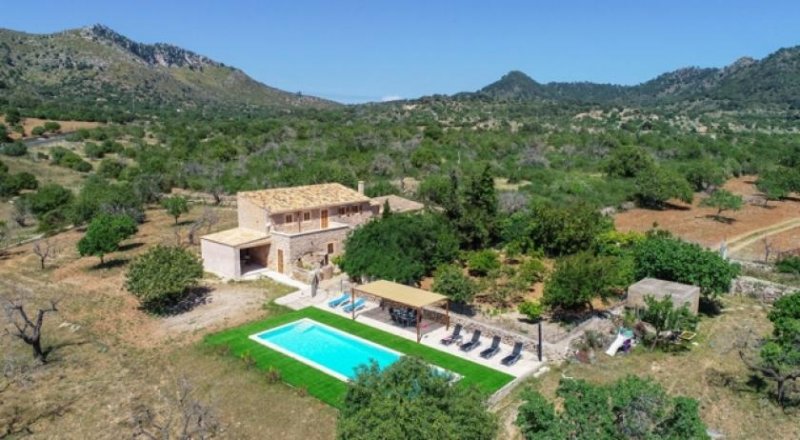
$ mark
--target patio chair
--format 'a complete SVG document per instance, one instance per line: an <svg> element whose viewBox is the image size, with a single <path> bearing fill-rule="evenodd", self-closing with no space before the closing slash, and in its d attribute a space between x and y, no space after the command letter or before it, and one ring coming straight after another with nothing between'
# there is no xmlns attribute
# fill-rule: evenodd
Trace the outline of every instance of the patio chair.
<svg viewBox="0 0 800 440"><path fill-rule="evenodd" d="M523 343L519 342L516 342L513 348L512 353L501 360L502 364L509 367L513 365L521 358L521 354L523 346Z"/></svg>
<svg viewBox="0 0 800 440"><path fill-rule="evenodd" d="M348 293L344 293L339 297L334 299L329 302L328 301L328 306L332 308L335 308L341 305L342 305L348 301L351 295Z"/></svg>
<svg viewBox="0 0 800 440"><path fill-rule="evenodd" d="M454 343L459 342L463 339L462 335L460 334L462 329L463 328L461 324L456 324L456 325L452 334L446 337L441 340L441 344L448 346Z"/></svg>
<svg viewBox="0 0 800 440"><path fill-rule="evenodd" d="M480 330L475 330L470 341L460 346L460 349L465 352L468 352L480 346L481 342L480 340L481 332Z"/></svg>
<svg viewBox="0 0 800 440"><path fill-rule="evenodd" d="M365 307L365 305L366 301L362 298L358 298L355 302L351 304L344 307L343 310L344 312L349 313L354 312L352 311L357 311Z"/></svg>
<svg viewBox="0 0 800 440"><path fill-rule="evenodd" d="M500 344L501 340L500 336L494 336L490 347L480 353L481 358L489 359L496 355L500 350Z"/></svg>

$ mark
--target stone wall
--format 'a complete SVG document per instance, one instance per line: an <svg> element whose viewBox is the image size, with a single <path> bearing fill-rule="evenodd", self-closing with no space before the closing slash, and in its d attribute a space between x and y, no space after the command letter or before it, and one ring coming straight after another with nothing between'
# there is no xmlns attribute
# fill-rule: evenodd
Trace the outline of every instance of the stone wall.
<svg viewBox="0 0 800 440"><path fill-rule="evenodd" d="M245 228L263 232L269 232L267 229L267 212L265 209L258 206L251 201L238 195L237 206L238 227Z"/></svg>
<svg viewBox="0 0 800 440"><path fill-rule="evenodd" d="M731 293L739 295L744 295L756 298L765 303L771 303L784 295L800 290L800 288L785 285L747 276L740 276L733 280Z"/></svg>
<svg viewBox="0 0 800 440"><path fill-rule="evenodd" d="M331 256L339 255L342 251L343 246L343 242L350 230L350 227L339 227L299 234L287 235L275 232L272 235L272 245L270 251L270 269L277 270L277 250L282 248L284 257L284 274L293 275L292 271L295 266L298 259L311 252L326 253L328 243L334 243L334 251Z"/></svg>

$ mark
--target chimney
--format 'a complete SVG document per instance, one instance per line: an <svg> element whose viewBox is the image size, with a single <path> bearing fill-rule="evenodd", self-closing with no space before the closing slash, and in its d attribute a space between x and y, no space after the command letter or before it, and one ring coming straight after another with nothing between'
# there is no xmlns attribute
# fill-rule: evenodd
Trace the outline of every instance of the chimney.
<svg viewBox="0 0 800 440"><path fill-rule="evenodd" d="M358 185L357 189L359 193L363 195L365 191L365 183L363 180L359 180L361 181L358 181Z"/></svg>

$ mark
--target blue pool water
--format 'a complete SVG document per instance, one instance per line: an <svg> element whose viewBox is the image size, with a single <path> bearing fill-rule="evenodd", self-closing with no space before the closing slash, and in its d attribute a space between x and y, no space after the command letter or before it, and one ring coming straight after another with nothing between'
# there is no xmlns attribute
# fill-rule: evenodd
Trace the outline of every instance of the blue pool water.
<svg viewBox="0 0 800 440"><path fill-rule="evenodd" d="M306 318L251 336L254 340L344 380L355 378L356 367L367 364L373 359L383 369L397 361L402 355L397 352L319 323Z"/></svg>

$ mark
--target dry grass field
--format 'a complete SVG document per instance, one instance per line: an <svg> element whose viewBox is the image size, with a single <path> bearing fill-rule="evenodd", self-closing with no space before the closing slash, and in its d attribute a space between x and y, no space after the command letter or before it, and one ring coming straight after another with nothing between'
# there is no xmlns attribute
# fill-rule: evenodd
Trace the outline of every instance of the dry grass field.
<svg viewBox="0 0 800 440"><path fill-rule="evenodd" d="M13 295L21 289L31 291L31 301L40 303L51 298L60 298L59 312L46 321L43 340L46 346L54 347L48 365L33 367L28 347L5 335L0 338L1 362L17 366L19 371L10 378L0 378L0 398L0 427L29 425L31 438L118 438L131 437L133 411L143 404L160 414L166 414L172 409L180 378L186 378L193 388L196 398L210 406L224 429L222 438L289 438L332 439L335 425L335 411L300 391L281 384L271 384L263 374L247 368L243 362L201 348L197 342L204 334L269 315L275 308L265 306L273 299L288 292L288 288L272 283L224 283L211 279L202 282L210 291L207 301L186 314L163 318L151 316L139 310L136 300L123 289L125 267L131 258L157 243L170 243L176 241L172 219L159 210L149 210L147 220L136 235L125 243L123 251L110 255L106 267L98 267L96 258L79 258L74 247L82 232L71 231L54 236L62 251L57 259L42 272L28 245L14 248L0 260L0 294ZM225 228L235 222L235 211L220 208L221 222L214 228ZM199 215L202 208L194 207L187 220Z"/></svg>
<svg viewBox="0 0 800 440"><path fill-rule="evenodd" d="M716 213L716 209L698 206L703 196L697 194L692 205L676 203L676 208L662 210L634 209L615 215L615 224L617 229L623 231L646 231L652 228L654 224L687 240L711 247L718 247L723 240L727 242L732 253L738 249L738 244L748 245L753 242L760 240L763 236L785 231L789 228L800 227L800 202L793 199L781 201L771 201L765 206L761 200L761 194L755 187L756 176L746 176L730 180L725 184L725 188L736 194L742 195L746 202L740 211L725 211L722 215L729 218L731 222L719 222L710 217ZM787 241L783 246L791 246Z"/></svg>
<svg viewBox="0 0 800 440"><path fill-rule="evenodd" d="M44 123L49 121L58 122L61 126L61 132L66 133L85 128L94 128L103 125L101 122L77 121L47 120L36 118L23 118L22 123L26 138L32 137L31 132L34 127L43 125ZM20 137L19 133L14 132L9 134L12 139L19 139ZM0 116L0 122L6 125L4 116Z"/></svg>

